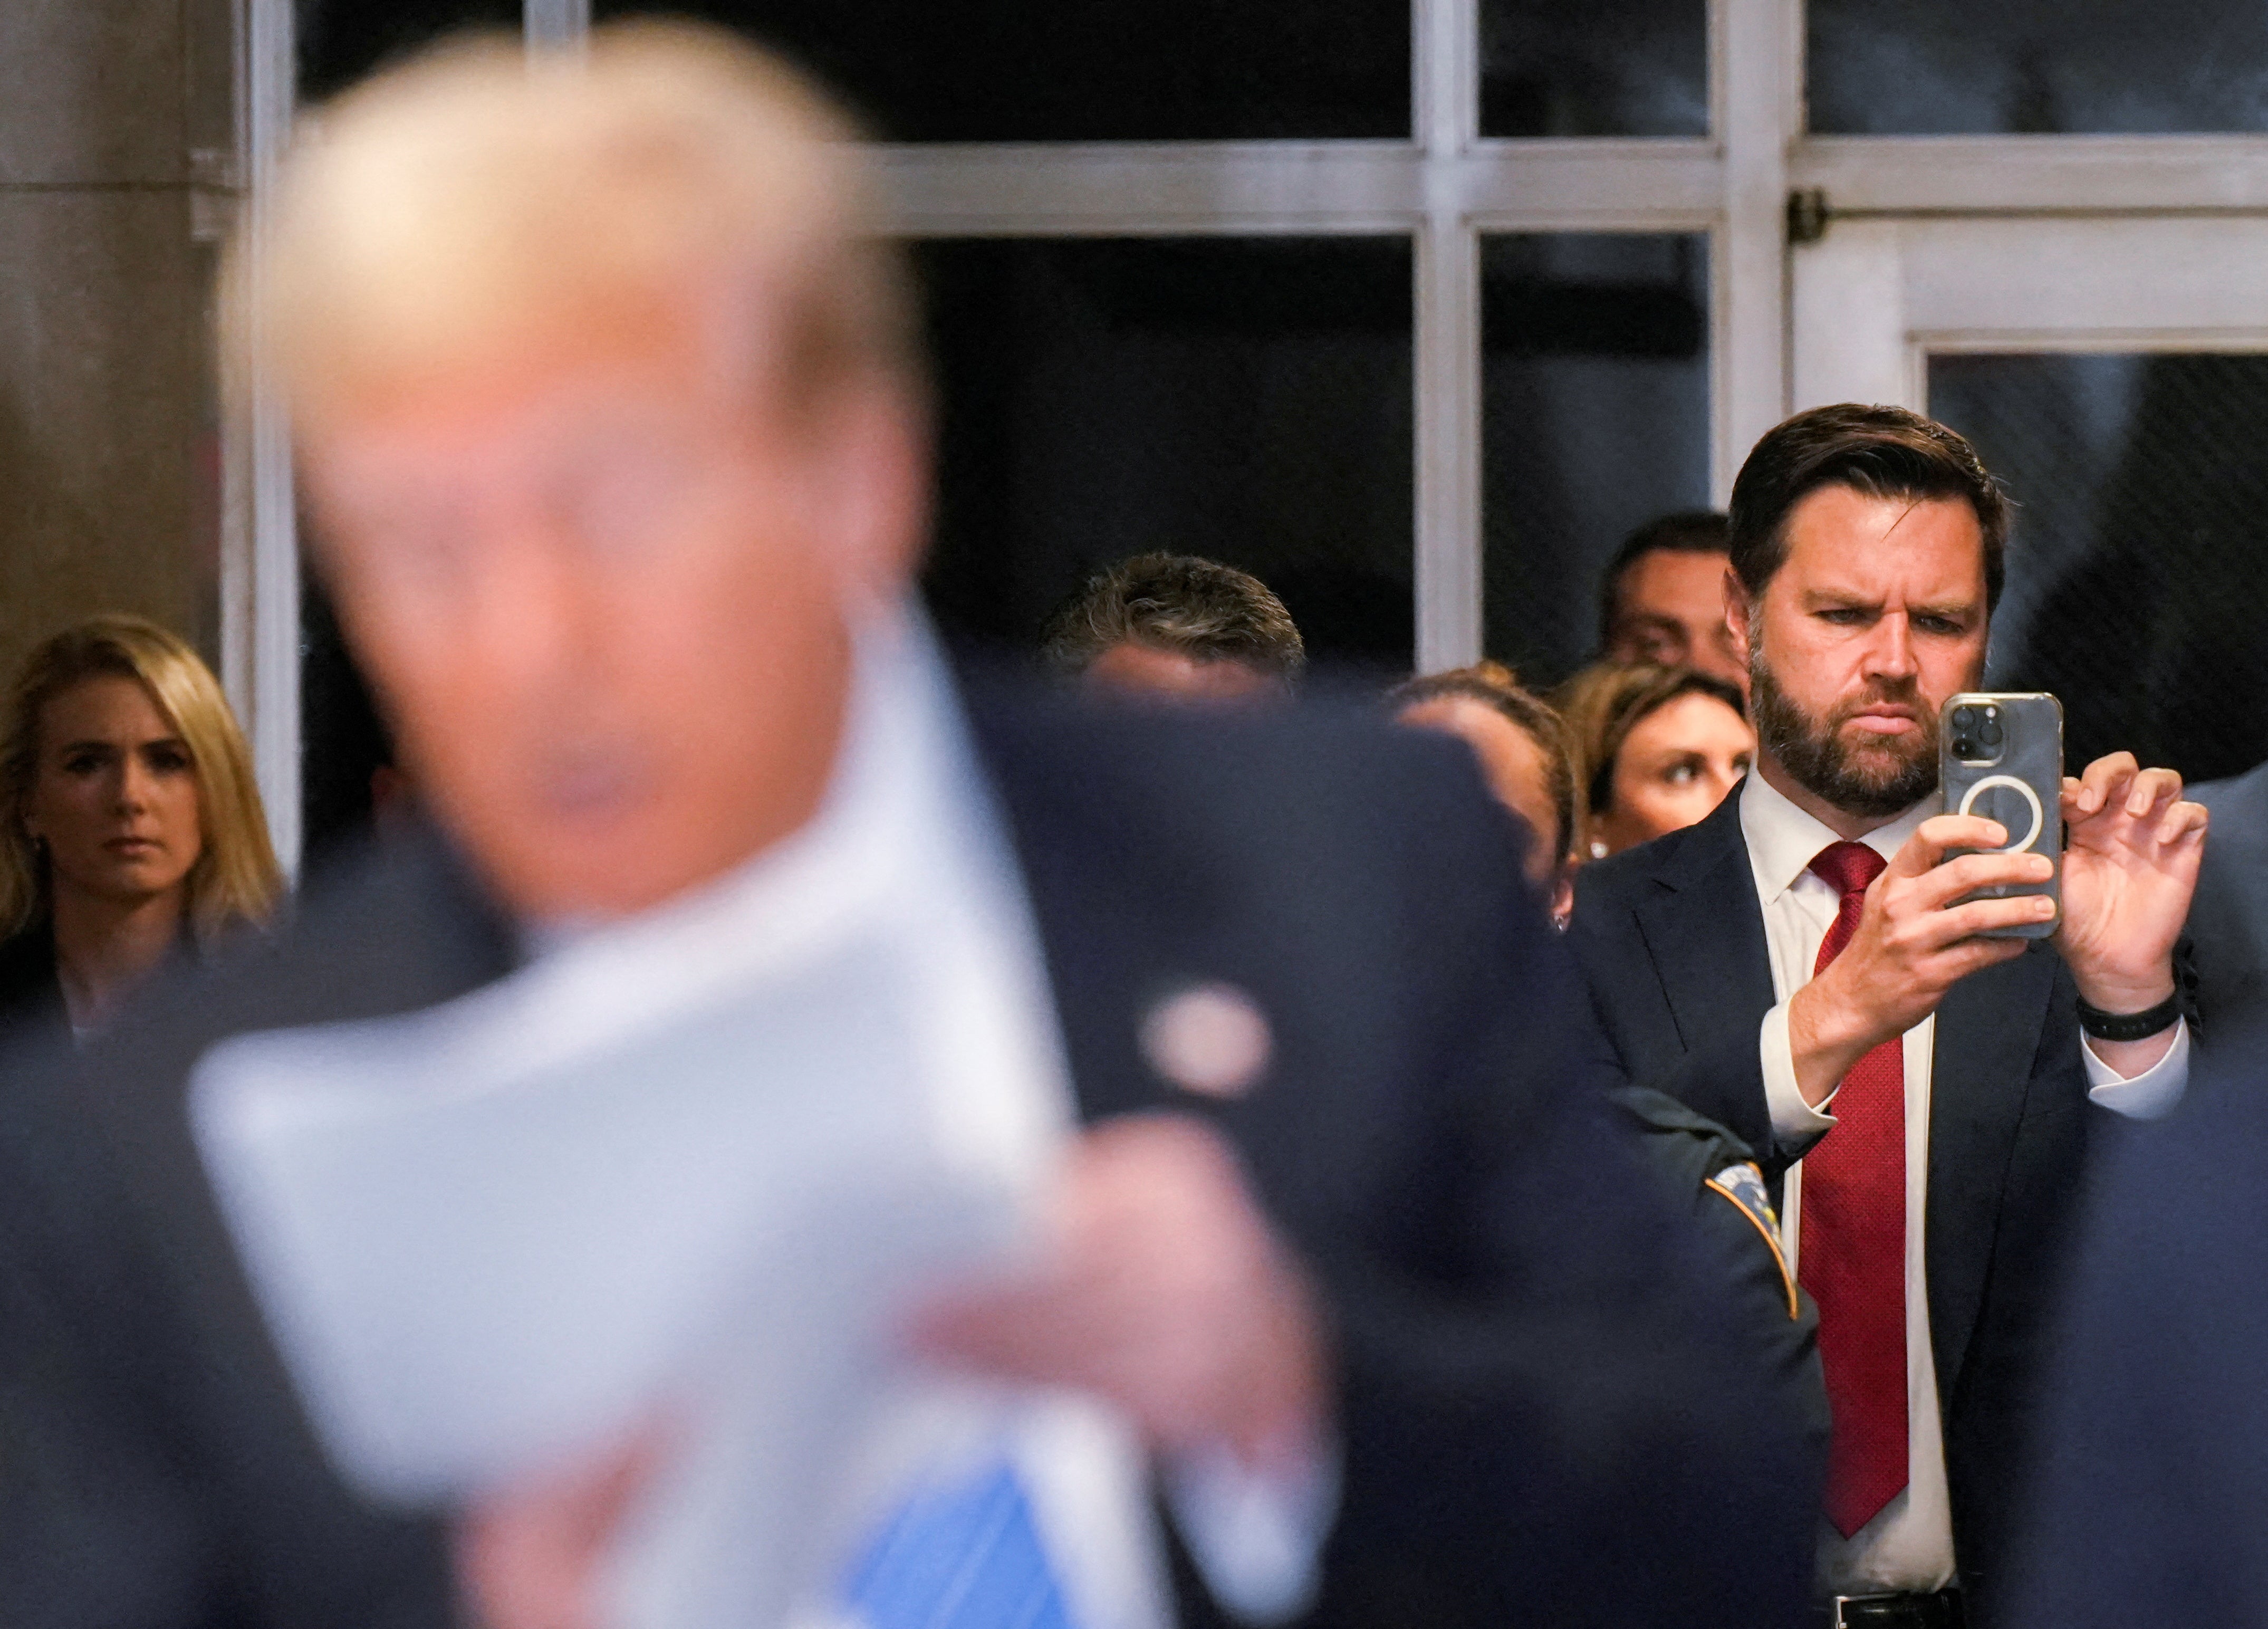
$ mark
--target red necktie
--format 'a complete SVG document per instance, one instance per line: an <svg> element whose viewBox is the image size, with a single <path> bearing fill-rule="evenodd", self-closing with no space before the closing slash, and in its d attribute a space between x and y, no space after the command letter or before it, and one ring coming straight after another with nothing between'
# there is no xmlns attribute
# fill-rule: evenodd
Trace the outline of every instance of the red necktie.
<svg viewBox="0 0 2268 1629"><path fill-rule="evenodd" d="M1906 1486L1909 1472L1905 1291L1905 1155L1903 1037L1892 1037L1868 1051L1845 1078L1830 1108L1837 1124L1801 1161L1800 1279L1819 1308L1819 1345L1833 1418L1825 1512L1845 1538L1856 1532ZM1814 974L1824 969L1850 941L1861 916L1866 889L1887 863L1871 847L1839 841L1822 850L1809 866L1841 895L1837 916L1820 949Z"/></svg>

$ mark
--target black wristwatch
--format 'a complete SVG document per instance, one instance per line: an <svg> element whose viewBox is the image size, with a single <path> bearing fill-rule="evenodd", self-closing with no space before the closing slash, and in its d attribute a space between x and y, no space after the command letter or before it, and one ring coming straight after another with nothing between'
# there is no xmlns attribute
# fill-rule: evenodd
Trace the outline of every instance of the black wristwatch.
<svg viewBox="0 0 2268 1629"><path fill-rule="evenodd" d="M2175 991L2156 1006L2139 1014L2110 1014L2090 1006L2082 997L2078 1002L2078 1014L2082 1030L2094 1039L2118 1043L2139 1041L2158 1035L2171 1027L2183 1014L2178 979Z"/></svg>

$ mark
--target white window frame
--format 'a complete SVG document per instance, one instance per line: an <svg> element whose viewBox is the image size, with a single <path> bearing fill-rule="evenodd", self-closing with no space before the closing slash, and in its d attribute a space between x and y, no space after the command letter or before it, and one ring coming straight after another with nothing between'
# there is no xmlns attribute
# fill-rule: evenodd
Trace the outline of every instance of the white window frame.
<svg viewBox="0 0 2268 1629"><path fill-rule="evenodd" d="M2210 215L1879 216L1839 224L1825 240L1794 250L1792 290L1795 408L1852 399L1895 402L1926 412L1930 357L1957 353L2268 352L2268 215L2219 213Z"/></svg>
<svg viewBox="0 0 2268 1629"><path fill-rule="evenodd" d="M878 150L893 229L908 236L1409 235L1413 244L1416 658L1421 671L1468 662L1483 653L1480 240L1484 234L1554 232L1706 232L1710 243L1711 495L1721 505L1748 446L1795 402L1795 379L1820 359L1795 355L1787 226L1792 195L1818 194L1831 233L1867 222L1944 217L2049 221L2077 216L2268 216L2268 136L1809 137L1803 130L1803 0L1707 0L1711 134L1703 139L1489 139L1479 135L1478 0L1412 0L1412 135L1410 140L889 145ZM251 731L259 776L282 850L295 862L300 835L298 579L289 442L271 394L255 389L261 409L232 431L222 607L225 679ZM254 221L260 219L289 124L292 79L291 0L244 0L242 136ZM571 48L589 28L589 0L524 0L530 44Z"/></svg>

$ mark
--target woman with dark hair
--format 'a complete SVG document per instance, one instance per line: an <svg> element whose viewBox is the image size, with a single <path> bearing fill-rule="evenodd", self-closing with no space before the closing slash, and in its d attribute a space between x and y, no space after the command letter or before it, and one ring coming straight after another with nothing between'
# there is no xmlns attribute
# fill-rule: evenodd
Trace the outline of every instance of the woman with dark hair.
<svg viewBox="0 0 2268 1629"><path fill-rule="evenodd" d="M1580 672L1562 689L1561 705L1577 802L1575 851L1578 859L1600 859L1703 820L1747 773L1756 746L1741 693L1728 683L1687 667L1601 666Z"/></svg>
<svg viewBox="0 0 2268 1629"><path fill-rule="evenodd" d="M34 651L15 679L0 736L0 1017L90 1030L182 942L208 942L238 924L266 921L283 888L244 740L214 675L189 645L137 616L99 616L51 638Z"/></svg>

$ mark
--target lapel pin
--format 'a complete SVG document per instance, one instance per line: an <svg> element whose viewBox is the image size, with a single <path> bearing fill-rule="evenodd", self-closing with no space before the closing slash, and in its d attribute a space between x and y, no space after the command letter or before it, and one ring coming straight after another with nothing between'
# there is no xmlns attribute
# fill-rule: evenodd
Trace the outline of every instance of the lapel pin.
<svg viewBox="0 0 2268 1629"><path fill-rule="evenodd" d="M1186 1091L1219 1098L1238 1097L1250 1089L1264 1073L1272 1054L1272 1033L1265 1017L1250 994L1229 984L1208 983L1185 988L1160 1001L1145 1017L1138 1035L1143 1058L1160 1078Z"/></svg>

